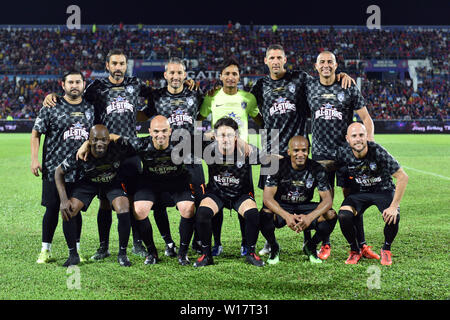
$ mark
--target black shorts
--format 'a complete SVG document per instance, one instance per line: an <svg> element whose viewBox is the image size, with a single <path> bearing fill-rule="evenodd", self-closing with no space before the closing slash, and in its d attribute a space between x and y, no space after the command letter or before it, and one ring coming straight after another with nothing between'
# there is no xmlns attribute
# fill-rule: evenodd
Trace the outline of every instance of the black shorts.
<svg viewBox="0 0 450 320"><path fill-rule="evenodd" d="M68 191L68 198L75 198L81 201L84 205L81 211L86 211L88 208L93 198L99 194L103 194L108 201L112 204L112 201L116 198L122 196L126 197L128 196L121 183L116 179L109 183L94 183L90 181L86 180L82 180L73 184L70 195Z"/></svg>
<svg viewBox="0 0 450 320"><path fill-rule="evenodd" d="M60 200L55 181L43 180L42 187L41 205L45 207L59 208L60 204ZM73 186L73 183L69 183L67 182L65 183L66 191L69 194Z"/></svg>
<svg viewBox="0 0 450 320"><path fill-rule="evenodd" d="M345 177L343 174L342 170L339 170L337 168L330 170L326 170L327 175L330 186L334 189L335 183L336 181L336 186L338 186L345 187L344 183L345 179ZM312 156L312 160L315 160L325 168L325 166L319 161L324 161L329 160L319 156Z"/></svg>
<svg viewBox="0 0 450 320"><path fill-rule="evenodd" d="M306 215L310 213L316 209L319 204L320 203L314 202L310 202L308 203L296 205L294 204L289 204L279 203L279 204L283 209L291 214L302 214ZM286 225L286 221L280 216L278 214L274 214L274 223L276 228L281 228L285 226ZM317 223L318 218L315 218L310 225L306 230L316 229ZM263 208L268 209L265 205Z"/></svg>
<svg viewBox="0 0 450 320"><path fill-rule="evenodd" d="M137 189L134 197L134 201L150 201L156 204L158 200L167 201L170 197L175 204L182 201L194 201L194 197L189 186L190 181L188 176L182 176L178 178L172 178L162 182L149 181L152 179L143 175L139 175L137 183Z"/></svg>
<svg viewBox="0 0 450 320"><path fill-rule="evenodd" d="M386 192L368 193L362 193L362 192L351 194L346 197L342 203L341 207L344 206L349 206L354 207L358 215L363 214L366 209L373 205L377 206L378 210L382 212L389 207L393 200L394 192L392 191L384 191Z"/></svg>
<svg viewBox="0 0 450 320"><path fill-rule="evenodd" d="M124 160L121 164L118 175L118 179L124 183L127 192L130 196L135 193L137 185L137 179L140 173L142 173L142 165L141 160L139 156L135 155Z"/></svg>
<svg viewBox="0 0 450 320"><path fill-rule="evenodd" d="M207 189L205 194L203 198L204 199L208 197L210 198L217 204L219 213L223 208L234 209L237 213L239 208L243 202L249 199L255 201L256 204L256 202L254 198L252 193L250 191L248 194L244 194L240 196L232 198L220 196L217 193Z"/></svg>

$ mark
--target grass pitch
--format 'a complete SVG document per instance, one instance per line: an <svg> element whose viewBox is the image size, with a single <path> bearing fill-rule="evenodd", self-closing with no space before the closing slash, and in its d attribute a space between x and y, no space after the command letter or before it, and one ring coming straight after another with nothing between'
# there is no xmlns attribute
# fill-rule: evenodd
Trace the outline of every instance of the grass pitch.
<svg viewBox="0 0 450 320"><path fill-rule="evenodd" d="M285 227L275 232L282 249L279 264L257 268L246 264L239 254L240 236L237 214L225 210L222 237L225 252L214 260L216 265L200 269L179 266L177 260L163 256L164 245L151 215L155 241L162 259L157 265L145 266L142 258L132 255L130 241L129 256L134 266L122 269L116 261L118 245L117 220L114 213L110 244L111 257L100 263L85 263L77 269L66 269L61 266L68 254L60 221L55 234L52 251L56 261L42 266L35 263L41 246L41 227L44 208L40 206L41 192L41 179L33 176L30 170L30 134L1 134L0 173L1 178L0 191L1 208L0 235L0 299L43 299L72 300L77 299L210 300L301 300L380 299L395 300L414 299L449 300L449 279L450 211L450 137L446 135L376 135L376 140L395 156L408 174L410 179L401 207L400 230L392 247L393 265L389 267L381 266L378 261L363 259L355 266L344 265L349 250L338 224L331 236L332 250L330 258L321 265L311 265L301 251L302 236ZM98 245L96 217L98 202L94 200L90 208L83 216L82 253L89 258L96 250ZM383 220L374 206L363 215L367 242L378 254L383 241ZM169 216L173 238L179 243L178 227L179 213L170 207ZM333 207L338 208L342 201L341 190L337 188ZM257 245L258 250L264 245L264 239L260 234ZM258 189L256 196L260 208L262 192ZM190 250L191 262L198 257ZM254 181L258 181L256 169Z"/></svg>

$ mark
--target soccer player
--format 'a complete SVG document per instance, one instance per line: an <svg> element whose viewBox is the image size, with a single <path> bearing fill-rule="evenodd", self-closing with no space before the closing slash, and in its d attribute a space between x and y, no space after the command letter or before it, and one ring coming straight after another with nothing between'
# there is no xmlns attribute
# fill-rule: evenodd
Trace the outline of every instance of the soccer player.
<svg viewBox="0 0 450 320"><path fill-rule="evenodd" d="M303 250L313 264L323 262L317 257L316 250L317 244L330 234L334 229L337 219L336 213L331 209L332 203L331 188L329 184L325 170L320 164L313 160L308 159L309 151L309 142L304 136L294 136L289 142L288 157L283 158L280 162L280 168L276 174L266 176L263 198L264 205L260 213L260 219L274 221L277 228L281 228L285 225L297 232L315 229L317 233L311 238L310 233L305 235L306 241L304 241ZM276 241L273 224L267 223L261 223L265 227L260 230L268 241L271 248L270 258L268 260L269 265L279 263L279 246ZM322 200L318 203L311 202L316 187ZM275 219L272 213L276 214Z"/></svg>
<svg viewBox="0 0 450 320"><path fill-rule="evenodd" d="M214 126L215 141L207 146L204 151L207 158L206 150L210 151L211 159L205 159L208 165L209 180L204 197L196 213L196 220L197 228L202 244L202 256L194 263L194 267L203 267L214 263L211 248L211 221L214 215L224 207L236 210L245 220L245 232L247 244L247 250L246 261L253 265L261 267L265 264L255 253L255 247L259 231L259 213L252 192L252 186L250 185L251 165L260 163L261 159L256 159L255 163L251 163L247 155L238 156L237 146L236 142L239 130L238 125L232 118L225 117L218 120ZM257 155L257 151L253 150L254 154Z"/></svg>
<svg viewBox="0 0 450 320"><path fill-rule="evenodd" d="M39 171L42 171L42 205L46 207L42 225L42 248L37 260L38 264L50 262L52 241L58 222L60 201L54 180L55 169L69 154L72 150L77 149L88 137L88 131L94 122L94 107L83 99L82 95L85 85L83 74L75 70L71 70L62 77L62 87L64 91L64 97L58 98L54 108L41 108L38 116L35 121L31 136L31 171L35 176L39 176ZM40 138L42 134L46 135L43 147L42 166L38 159L40 143ZM77 232L77 245L79 248L79 242L81 231L81 215ZM74 182L74 175L67 175L65 180L69 183Z"/></svg>
<svg viewBox="0 0 450 320"><path fill-rule="evenodd" d="M136 120L138 112L143 118L146 114L136 109L140 104L140 97L147 98L151 96L151 88L136 77L126 77L127 63L128 60L126 54L120 49L112 49L108 54L106 58L105 68L109 73L109 77L102 79L97 79L89 84L83 94L83 98L94 105L96 114L96 123L105 125L111 133L126 137L136 137ZM99 196L100 202L97 218L100 245L97 251L91 258L91 260L100 260L109 256L109 235L112 222L112 211L108 200L102 196ZM120 174L124 177L124 182L128 189L132 189L132 185L141 169L141 165L138 156L133 156L123 163ZM133 248L133 252L138 255L145 256L146 252L141 242L136 228L134 228L134 220L132 219L133 234L134 238ZM52 107L57 96L56 94L49 94L44 100L44 106Z"/></svg>
<svg viewBox="0 0 450 320"><path fill-rule="evenodd" d="M192 90L185 85L186 75L186 68L182 60L178 58L170 58L165 65L164 77L168 84L164 87L153 91L147 106L142 110L148 119L157 114L161 115L167 118L170 124L172 131L178 131L181 135L181 139L187 139L191 141L185 141L191 145L191 151L193 154L194 136L196 133L196 123L199 108L203 100L203 95L200 89ZM155 221L162 236L166 243L166 247L165 254L169 256L176 256L176 247L171 237L170 228L166 207L175 205L173 201L168 193L163 193L153 206ZM197 205L199 204L204 188L205 181L202 164L200 163L187 164L186 167L190 172L192 180L191 184L194 191ZM182 225L186 222L182 217ZM137 120L141 120L140 115ZM185 129L184 133L180 131Z"/></svg>
<svg viewBox="0 0 450 320"><path fill-rule="evenodd" d="M327 51L323 51L317 56L315 68L319 75L319 79L310 78L306 85L306 93L308 105L311 111L312 145L312 159L322 164L329 169L328 174L332 195L334 198L334 188L336 173L336 168L333 168L334 158L337 148L341 145L345 144L345 136L348 125L353 121L353 114L356 112L367 129L369 141L373 141L374 135L374 129L373 122L366 108L364 99L359 90L355 85L348 88L343 88L341 84L337 79L336 72L338 66L334 53ZM363 253L367 258L377 258L377 255L371 251L370 247L365 244L364 235L361 222L358 228L358 232ZM322 259L327 259L331 251L331 247L329 238L325 238L323 242L318 256ZM344 197L346 192L344 189Z"/></svg>
<svg viewBox="0 0 450 320"><path fill-rule="evenodd" d="M256 99L253 94L237 88L240 80L240 70L239 63L236 59L231 57L225 60L220 67L220 80L222 81L223 87L215 92L212 96L206 95L200 110L200 120L207 118L211 113L211 125L213 128L217 120L223 117L229 117L235 120L239 126L239 137L248 143L248 118L251 117L258 125L262 127L262 117L257 106ZM221 210L213 219L213 227L214 245L212 249L212 256L219 256L223 251L223 247L220 240L220 235L223 218L223 213ZM243 240L241 246L241 255L246 255L245 236L245 221L240 214L238 215L240 223L242 236ZM253 185L253 179L250 184Z"/></svg>
<svg viewBox="0 0 450 320"><path fill-rule="evenodd" d="M286 71L285 66L287 59L283 47L279 45L275 44L269 46L266 51L264 62L267 66L270 74L262 78L257 81L250 91L255 95L263 119L264 127L268 135L270 134L270 140L267 136L267 141L263 141L263 148L267 149L267 153L273 153L285 155L288 149L288 142L290 138L297 135L306 136L305 128L306 120L309 116L309 112L306 103L306 99L305 86L311 77L305 71ZM337 75L338 80L341 80L341 86L345 88L349 87L354 80L344 73ZM265 247L258 253L261 255L266 254L270 252L270 248L266 242ZM259 188L264 189L264 184L265 178L261 176L258 184Z"/></svg>
<svg viewBox="0 0 450 320"><path fill-rule="evenodd" d="M384 242L381 252L381 265L392 265L391 246L398 231L400 218L399 211L399 206L407 186L408 176L395 159L381 146L374 142L368 141L367 129L360 123L355 122L348 127L346 137L347 145L338 148L336 155L337 166L344 168L346 180L341 180L341 185L350 189L349 194L344 200L340 208L338 216L341 230L351 249L350 254L345 264L356 264L362 256L357 237L356 230L357 218L362 215L369 206L376 205L381 213L385 223L384 232ZM392 180L393 176L396 180L396 186Z"/></svg>
<svg viewBox="0 0 450 320"><path fill-rule="evenodd" d="M157 115L151 121L149 130L150 136L142 138L138 138L122 137L122 143L133 148L141 158L143 163L143 172L138 178L134 200L134 211L140 233L148 251L144 264L155 264L158 259L157 251L153 241L153 231L149 220L148 215L159 194L165 192L169 192L174 201L181 216L180 223L180 247L178 253L178 260L181 266L190 264L187 254L189 244L193 233L195 208L194 199L190 187L190 174L183 163L178 164L173 161L172 154L175 144L170 139L172 131L170 124L167 118L161 115Z"/></svg>
<svg viewBox="0 0 450 320"><path fill-rule="evenodd" d="M61 202L60 208L63 221L63 230L69 250L69 257L62 266L77 265L80 261L75 242L75 231L77 227L76 217L81 209L86 211L94 197L101 193L110 201L117 214L118 222L119 244L118 261L120 266L128 267L132 265L126 254L130 231L130 207L127 195L123 189L119 174L120 164L128 157L130 150L110 142L108 129L102 125L95 125L90 129L89 136L90 155L86 161L76 159L76 151L67 157L55 170L55 182ZM77 181L67 189L64 180L67 174L72 174L77 177Z"/></svg>

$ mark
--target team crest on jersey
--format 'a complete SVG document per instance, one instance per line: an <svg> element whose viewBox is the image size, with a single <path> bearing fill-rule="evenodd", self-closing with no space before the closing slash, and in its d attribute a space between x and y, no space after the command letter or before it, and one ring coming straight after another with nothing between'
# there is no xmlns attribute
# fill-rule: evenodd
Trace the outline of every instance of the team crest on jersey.
<svg viewBox="0 0 450 320"><path fill-rule="evenodd" d="M133 93L135 89L134 90L133 86L129 85L131 86L127 86L126 88L126 91L131 94Z"/></svg>
<svg viewBox="0 0 450 320"><path fill-rule="evenodd" d="M344 101L344 94L343 92L339 92L337 95L338 102L339 101L341 102Z"/></svg>
<svg viewBox="0 0 450 320"><path fill-rule="evenodd" d="M247 105L247 101L246 103L245 101L241 103L241 107L244 109L246 109Z"/></svg>
<svg viewBox="0 0 450 320"><path fill-rule="evenodd" d="M290 85L289 83L288 90L292 93L294 93L296 88L295 84L291 83Z"/></svg>
<svg viewBox="0 0 450 320"><path fill-rule="evenodd" d="M120 161L116 161L113 163L113 167L117 169L117 167L118 169L120 165Z"/></svg>
<svg viewBox="0 0 450 320"><path fill-rule="evenodd" d="M377 168L377 166L375 162L371 162L369 165L370 169L373 171L375 171Z"/></svg>
<svg viewBox="0 0 450 320"><path fill-rule="evenodd" d="M187 98L187 102L188 106L192 106L194 103L193 99L191 98Z"/></svg>
<svg viewBox="0 0 450 320"><path fill-rule="evenodd" d="M238 168L242 168L243 166L243 162L239 161L236 163L236 165Z"/></svg>
<svg viewBox="0 0 450 320"><path fill-rule="evenodd" d="M306 181L306 188L310 189L313 185L314 181L314 179L312 178L308 178Z"/></svg>
<svg viewBox="0 0 450 320"><path fill-rule="evenodd" d="M87 120L91 120L93 116L92 112L88 111L86 111L85 114L85 116Z"/></svg>

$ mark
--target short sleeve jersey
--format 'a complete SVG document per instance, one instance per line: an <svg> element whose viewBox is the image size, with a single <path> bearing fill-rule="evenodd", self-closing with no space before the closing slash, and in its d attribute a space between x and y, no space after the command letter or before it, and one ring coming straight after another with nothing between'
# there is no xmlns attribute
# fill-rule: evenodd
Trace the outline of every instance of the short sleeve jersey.
<svg viewBox="0 0 450 320"><path fill-rule="evenodd" d="M342 88L340 82L336 82L331 85L327 86L320 83L319 79L315 79L308 82L306 86L307 100L311 113L312 149L311 151L313 159L320 160L330 160L334 158L338 146L344 144L347 127L352 122L354 111L361 109L365 106L365 101L356 85L346 89Z"/></svg>
<svg viewBox="0 0 450 320"><path fill-rule="evenodd" d="M361 159L357 159L354 155L349 145L347 144L338 148L336 156L336 164L343 169L346 184L341 186L349 187L353 192L371 192L394 191L395 186L392 180L392 175L400 169L400 165L397 161L385 148L374 142L368 141L368 151L366 156Z"/></svg>
<svg viewBox="0 0 450 320"><path fill-rule="evenodd" d="M56 168L71 152L78 149L87 138L88 140L90 127L94 124L94 106L88 103L84 100L79 104L74 105L67 102L64 98L59 98L55 107L50 108L42 107L34 123L33 129L42 134L46 134L43 146L42 167L42 177L46 180L53 181ZM69 174L65 178L67 182L73 182L75 177Z"/></svg>
<svg viewBox="0 0 450 320"><path fill-rule="evenodd" d="M87 161L79 160L76 159L76 152L74 152L65 159L61 164L61 168L65 173L65 175L70 174L74 175L77 181L85 179L95 183L111 183L117 176L121 163L129 156L133 154L133 151L129 148L127 148L122 145L112 142L108 145L108 149L105 156L101 158L95 158L90 154Z"/></svg>
<svg viewBox="0 0 450 320"><path fill-rule="evenodd" d="M325 170L321 165L313 160L308 159L303 170L293 170L290 158L285 157L280 162L280 168L276 174L266 176L265 187L277 187L277 191L274 198L279 204L299 205L309 203L313 198L315 189L322 191L330 190L330 187Z"/></svg>
<svg viewBox="0 0 450 320"><path fill-rule="evenodd" d="M242 195L252 192L253 187L250 183L250 176L252 173L251 165L260 164L261 162L257 148L254 146L250 146L253 150L252 154L256 156L252 158L246 157L239 157L236 148L232 156L226 156L221 153L218 150L216 141L215 141L205 146L204 155L210 155L212 160L205 159L208 166L208 171L209 181L207 186L210 191L229 199L233 199Z"/></svg>
<svg viewBox="0 0 450 320"><path fill-rule="evenodd" d="M213 127L217 120L223 117L229 117L235 120L239 126L239 134L241 139L248 142L248 117L256 117L259 112L255 96L251 93L239 89L236 94L232 95L226 94L222 88L215 93L214 96L206 96L200 109L200 115L206 118L210 114L212 114L211 125Z"/></svg>
<svg viewBox="0 0 450 320"><path fill-rule="evenodd" d="M149 181L163 183L170 179L177 178L183 176L188 176L189 174L183 163L177 164L173 162L171 157L174 146L174 144L170 143L168 148L161 150L156 149L153 144L152 139L149 135L148 137L142 137L126 138L122 139L122 144L131 146L140 157L143 164L143 175L149 177Z"/></svg>
<svg viewBox="0 0 450 320"><path fill-rule="evenodd" d="M140 97L150 97L151 93L151 88L147 86L144 82L134 77L125 77L121 84L112 84L108 78L94 80L85 90L84 95L85 99L90 102L95 106L96 114L96 122L104 125L108 128L109 132L127 137L136 136L136 117L140 101Z"/></svg>
<svg viewBox="0 0 450 320"><path fill-rule="evenodd" d="M250 92L255 96L263 118L264 123L264 127L267 131L267 149L269 154L275 146L273 144L274 139L279 138L279 149L277 153L287 152L289 139L295 135L305 136L305 129L306 119L308 115L305 96L305 85L309 76L306 72L300 71L287 71L283 78L276 80L271 79L269 75L262 78L257 81ZM278 130L272 138L271 133L272 129Z"/></svg>
<svg viewBox="0 0 450 320"><path fill-rule="evenodd" d="M179 94L171 94L166 87L154 90L147 106L142 110L149 118L156 114L162 115L168 119L172 129L174 130L179 129L185 129L192 135L196 129L195 124L200 106L203 101L203 93L199 90L189 90L185 85L183 89Z"/></svg>

